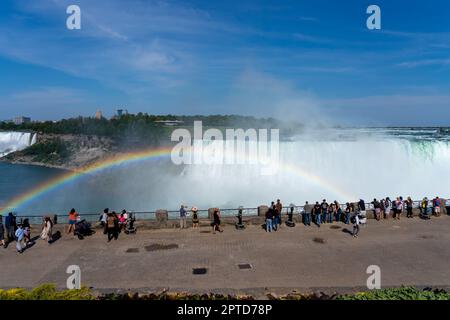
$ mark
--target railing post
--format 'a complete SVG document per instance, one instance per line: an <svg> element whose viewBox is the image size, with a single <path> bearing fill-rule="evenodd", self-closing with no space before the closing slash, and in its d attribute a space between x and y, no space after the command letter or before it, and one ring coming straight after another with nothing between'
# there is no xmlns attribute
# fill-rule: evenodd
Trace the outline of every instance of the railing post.
<svg viewBox="0 0 450 320"><path fill-rule="evenodd" d="M159 224L167 224L168 218L168 211L163 209L158 209L155 213L155 215L156 219Z"/></svg>
<svg viewBox="0 0 450 320"><path fill-rule="evenodd" d="M269 207L265 205L260 205L258 208L258 216L260 216L265 217L266 214L269 209Z"/></svg>

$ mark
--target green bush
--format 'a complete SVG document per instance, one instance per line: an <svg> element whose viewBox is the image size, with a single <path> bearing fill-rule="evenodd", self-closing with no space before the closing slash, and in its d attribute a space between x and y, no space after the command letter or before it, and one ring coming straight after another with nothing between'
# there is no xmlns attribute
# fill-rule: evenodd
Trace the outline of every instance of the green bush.
<svg viewBox="0 0 450 320"><path fill-rule="evenodd" d="M413 287L403 287L397 288L375 290L365 292L361 292L354 295L342 295L336 298L339 300L450 300L450 294L443 290L433 290L429 289L425 290L419 290Z"/></svg>
<svg viewBox="0 0 450 320"><path fill-rule="evenodd" d="M52 284L44 284L37 287L30 291L24 289L18 288L8 290L4 290L0 289L0 300L92 300L96 298L89 289L84 287L78 290L69 290L57 291L56 286Z"/></svg>

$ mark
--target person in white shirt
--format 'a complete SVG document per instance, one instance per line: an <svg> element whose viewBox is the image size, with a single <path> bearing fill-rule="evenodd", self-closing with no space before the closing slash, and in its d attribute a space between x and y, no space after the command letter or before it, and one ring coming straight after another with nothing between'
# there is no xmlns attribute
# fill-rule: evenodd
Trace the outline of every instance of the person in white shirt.
<svg viewBox="0 0 450 320"><path fill-rule="evenodd" d="M351 221L353 225L353 230L352 234L355 239L358 235L360 228L359 226L360 222L359 216L360 215L356 214L351 218Z"/></svg>

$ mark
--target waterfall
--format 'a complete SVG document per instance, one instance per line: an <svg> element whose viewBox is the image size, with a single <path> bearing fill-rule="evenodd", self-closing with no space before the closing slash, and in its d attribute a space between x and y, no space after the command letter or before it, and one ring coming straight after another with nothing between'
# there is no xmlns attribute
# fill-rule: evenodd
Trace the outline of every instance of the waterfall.
<svg viewBox="0 0 450 320"><path fill-rule="evenodd" d="M27 147L36 143L37 134L33 133L21 132L0 132L0 158L10 153L21 150L25 149Z"/></svg>

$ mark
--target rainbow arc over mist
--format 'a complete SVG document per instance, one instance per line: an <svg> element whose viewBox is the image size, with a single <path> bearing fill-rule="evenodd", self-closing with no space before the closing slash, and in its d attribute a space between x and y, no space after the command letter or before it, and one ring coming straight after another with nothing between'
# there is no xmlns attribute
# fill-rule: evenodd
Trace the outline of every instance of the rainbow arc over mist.
<svg viewBox="0 0 450 320"><path fill-rule="evenodd" d="M165 147L163 148L147 149L123 154L102 160L74 171L68 172L46 181L32 188L26 192L8 201L1 213L5 214L9 211L15 211L27 204L50 192L63 187L68 184L91 174L95 174L107 169L124 166L137 162L141 162L153 159L157 159L170 158L172 151L172 147ZM321 187L344 199L356 199L356 197L346 192L337 186L317 175L293 164L287 163L280 163L279 167L283 170L285 170Z"/></svg>

